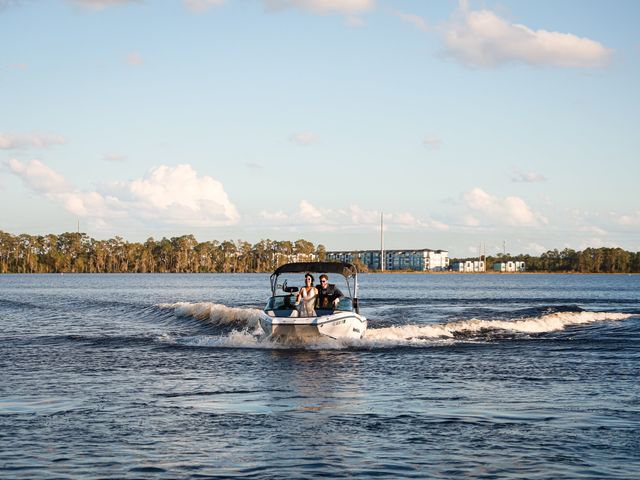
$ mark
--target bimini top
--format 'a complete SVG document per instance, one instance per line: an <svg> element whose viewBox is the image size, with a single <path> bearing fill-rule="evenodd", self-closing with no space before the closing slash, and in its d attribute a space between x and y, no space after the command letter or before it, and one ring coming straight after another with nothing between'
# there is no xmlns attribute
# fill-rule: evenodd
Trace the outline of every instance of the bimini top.
<svg viewBox="0 0 640 480"><path fill-rule="evenodd" d="M276 276L285 273L307 273L305 272L340 274L347 278L353 276L357 275L357 269L354 264L343 262L297 262L285 264L279 267L274 271L273 276Z"/></svg>

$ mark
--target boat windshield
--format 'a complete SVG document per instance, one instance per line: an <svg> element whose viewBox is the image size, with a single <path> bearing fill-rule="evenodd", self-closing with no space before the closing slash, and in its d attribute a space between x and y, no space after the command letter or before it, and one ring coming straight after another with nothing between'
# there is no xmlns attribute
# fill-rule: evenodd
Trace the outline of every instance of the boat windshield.
<svg viewBox="0 0 640 480"><path fill-rule="evenodd" d="M264 309L265 311L276 310L296 310L296 294L292 294L290 295L283 295L270 297ZM346 297L341 297L335 310L336 311L353 311L353 299Z"/></svg>
<svg viewBox="0 0 640 480"><path fill-rule="evenodd" d="M296 297L295 293L290 295L273 296L269 299L265 308L265 310L292 310L296 309L295 300L296 302Z"/></svg>
<svg viewBox="0 0 640 480"><path fill-rule="evenodd" d="M353 311L353 302L351 298L345 297L341 297L343 298L340 298L337 306L334 310L341 311Z"/></svg>

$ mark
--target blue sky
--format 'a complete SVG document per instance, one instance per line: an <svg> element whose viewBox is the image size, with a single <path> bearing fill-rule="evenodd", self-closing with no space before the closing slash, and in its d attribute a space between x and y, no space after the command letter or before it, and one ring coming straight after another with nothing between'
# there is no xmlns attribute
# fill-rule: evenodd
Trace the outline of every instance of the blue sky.
<svg viewBox="0 0 640 480"><path fill-rule="evenodd" d="M380 212L384 212L386 248L442 248L457 256L470 256L483 244L488 254L503 251L536 254L552 249L615 246L640 251L640 136L638 132L640 105L640 2L571 1L191 0L0 0L0 231L39 234L81 230L98 239L119 235L131 241L194 233L198 239L307 239L334 249L378 249Z"/></svg>

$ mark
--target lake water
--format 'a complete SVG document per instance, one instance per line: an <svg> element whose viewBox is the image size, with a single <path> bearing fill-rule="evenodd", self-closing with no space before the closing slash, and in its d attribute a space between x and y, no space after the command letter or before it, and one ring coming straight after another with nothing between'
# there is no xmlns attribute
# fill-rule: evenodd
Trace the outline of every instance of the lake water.
<svg viewBox="0 0 640 480"><path fill-rule="evenodd" d="M367 477L400 478L640 478L640 276L610 275L360 275L361 312L369 318L369 329L364 339L347 343L326 341L303 348L282 346L261 338L256 314L269 296L268 275L257 274L67 275L1 275L0 284L0 478L282 478Z"/></svg>

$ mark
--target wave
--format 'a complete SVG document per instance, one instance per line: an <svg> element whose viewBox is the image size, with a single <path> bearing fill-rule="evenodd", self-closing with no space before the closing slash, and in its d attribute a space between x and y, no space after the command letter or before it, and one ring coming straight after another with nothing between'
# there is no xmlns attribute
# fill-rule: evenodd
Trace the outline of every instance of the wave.
<svg viewBox="0 0 640 480"><path fill-rule="evenodd" d="M312 349L377 348L408 346L433 345L462 341L485 341L491 339L503 338L504 332L510 332L516 335L542 334L560 331L568 327L583 325L606 321L619 321L631 318L634 314L607 312L573 312L564 311L515 320L493 320L475 319L461 320L440 324L416 324L382 327L377 328L370 326L361 340L336 340L328 338L321 338L311 343L305 343L302 347ZM218 326L234 327L232 331L218 336L205 335L185 336L164 335L160 341L186 346L224 348L262 348L275 349L301 347L301 345L285 345L275 342L264 336L259 324L259 315L261 310L253 308L240 308L211 303L180 303L157 305L162 309L172 309L177 317L190 317Z"/></svg>
<svg viewBox="0 0 640 480"><path fill-rule="evenodd" d="M368 329L365 336L366 340L376 343L382 343L393 342L410 344L426 340L466 338L471 340L480 336L484 339L488 333L511 332L518 334L540 334L560 331L570 326L582 325L605 321L617 321L631 318L632 314L601 312L583 312L556 312L538 317L515 320L484 320L474 319L450 322L445 324L415 325L394 326L381 328L372 328Z"/></svg>
<svg viewBox="0 0 640 480"><path fill-rule="evenodd" d="M192 318L209 323L216 326L243 326L247 328L255 328L259 326L259 317L261 310L253 308L247 308L229 307L224 305L207 302L193 303L179 302L171 304L159 304L157 307L164 310L172 310L177 317Z"/></svg>

